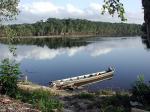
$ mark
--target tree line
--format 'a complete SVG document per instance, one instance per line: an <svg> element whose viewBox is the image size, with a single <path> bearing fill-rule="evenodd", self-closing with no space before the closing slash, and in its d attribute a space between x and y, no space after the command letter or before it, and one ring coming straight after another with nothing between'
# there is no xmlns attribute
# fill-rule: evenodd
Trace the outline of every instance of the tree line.
<svg viewBox="0 0 150 112"><path fill-rule="evenodd" d="M43 36L60 35L64 36L75 35L89 35L108 36L133 36L140 35L141 33L141 25L135 24L116 23L100 22L78 19L62 19L50 18L45 21L42 20L32 24L20 24L10 25L6 27L8 27L12 28L17 34L17 36ZM1 37L5 36L5 26L2 26L0 29L0 35Z"/></svg>

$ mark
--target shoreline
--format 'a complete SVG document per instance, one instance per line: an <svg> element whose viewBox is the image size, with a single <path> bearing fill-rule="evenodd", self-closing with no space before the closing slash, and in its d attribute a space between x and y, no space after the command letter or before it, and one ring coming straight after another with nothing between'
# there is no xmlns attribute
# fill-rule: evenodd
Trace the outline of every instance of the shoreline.
<svg viewBox="0 0 150 112"><path fill-rule="evenodd" d="M138 37L142 35L123 35L125 36L121 35L115 36L116 35L111 36L99 35L50 35L48 36L17 36L14 38L22 38L20 39L25 38L38 38L36 39L41 38L86 38L95 37L99 37L103 38L106 37L104 38L111 37L122 37L120 38L127 37ZM3 38L1 39L6 38L8 37L6 37L0 37L0 39Z"/></svg>
<svg viewBox="0 0 150 112"><path fill-rule="evenodd" d="M41 99L47 102L48 100L51 105L55 105L54 104L50 102L52 98L56 101L56 107L51 108L51 111L54 112L76 112L80 110L82 110L81 112L87 111L88 112L98 112L108 107L112 107L107 109L109 109L109 110L113 109L114 111L112 112L116 112L118 109L118 108L122 110L121 112L148 112L150 111L145 111L149 109L147 106L143 105L139 102L135 100L135 101L131 99L133 93L132 93L128 91L127 92L122 90L118 91L108 90L99 90L98 92L80 91L58 90L48 87L35 84L31 82L21 82L17 84L20 90L25 92L27 94L20 94L22 95L26 95L27 99L25 103L29 103L30 105L30 101L34 101L33 97L29 95L37 96L38 100L36 101L41 101ZM32 104L40 104L36 102L35 102ZM25 98L20 98L20 102L23 99ZM48 105L47 107L46 105L46 109L49 109ZM37 108L41 110L44 108ZM42 101L42 107L44 103ZM44 99L42 98L46 98L46 99ZM51 98L49 99L47 99L47 98ZM28 99L29 97L29 101Z"/></svg>
<svg viewBox="0 0 150 112"><path fill-rule="evenodd" d="M56 95L61 96L70 96L77 95L84 92L87 93L94 93L96 94L102 92L103 95L101 96L108 96L106 95L110 96L113 95L117 92L125 93L130 95L130 91L127 89L128 90L124 89L118 89L118 90L110 88L103 88L96 91L92 91L87 89L88 88L80 87L77 89L72 90L66 89L59 90L59 89L48 87L50 86L45 86L37 84L30 82L21 82L17 84L19 89L27 91L34 91L39 90L48 91Z"/></svg>

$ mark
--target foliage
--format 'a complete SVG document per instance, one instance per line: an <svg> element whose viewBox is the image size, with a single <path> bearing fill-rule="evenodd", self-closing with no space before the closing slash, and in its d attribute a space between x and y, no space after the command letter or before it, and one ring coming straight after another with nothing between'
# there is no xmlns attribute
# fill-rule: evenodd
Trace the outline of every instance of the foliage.
<svg viewBox="0 0 150 112"><path fill-rule="evenodd" d="M115 92L111 89L104 89L99 91L98 92L97 90L96 95L109 95L107 96L112 95L113 95L117 92Z"/></svg>
<svg viewBox="0 0 150 112"><path fill-rule="evenodd" d="M3 21L11 20L14 19L14 18L18 13L19 12L17 8L19 1L20 0L0 0L0 22Z"/></svg>
<svg viewBox="0 0 150 112"><path fill-rule="evenodd" d="M17 40L19 40L19 38L16 38L17 35L16 32L12 29L10 27L5 27L5 32L9 46L9 51L10 51L10 53L12 53L13 56L16 56L17 54L16 54L16 50L18 49L16 47L15 45L13 45L13 42L17 39ZM16 38L16 39L15 38Z"/></svg>
<svg viewBox="0 0 150 112"><path fill-rule="evenodd" d="M109 14L113 16L117 11L117 13L119 18L121 18L121 21L126 21L127 20L124 15L125 15L125 11L123 5L120 1L121 0L104 0L104 2L102 14L104 14L107 10Z"/></svg>
<svg viewBox="0 0 150 112"><path fill-rule="evenodd" d="M130 99L128 95L123 95L118 94L108 97L104 97L104 98L101 104L100 105L101 107L101 111L104 112L130 112Z"/></svg>
<svg viewBox="0 0 150 112"><path fill-rule="evenodd" d="M136 36L141 34L141 25L132 24L116 23L100 22L96 22L87 20L75 19L62 19L49 18L46 22L40 21L33 24L25 24L15 25L7 26L13 29L17 34L17 36L43 36L58 35L62 36L77 35L89 35L108 36ZM4 26L0 28L0 31L2 32L5 28ZM0 34L0 38L1 37L6 35L3 33Z"/></svg>
<svg viewBox="0 0 150 112"><path fill-rule="evenodd" d="M132 89L132 95L133 93L132 97L132 101L133 100L137 101L143 104L144 105L149 105L150 107L150 84L145 83L144 81L144 77L143 76L139 76L137 81L135 83Z"/></svg>
<svg viewBox="0 0 150 112"><path fill-rule="evenodd" d="M0 66L0 75L1 73L0 79L1 91L0 91L2 94L6 94L12 96L16 94L17 90L17 83L18 75L20 74L19 65L20 64L17 64L13 61L12 61L7 58L5 59L1 62L2 64Z"/></svg>
<svg viewBox="0 0 150 112"><path fill-rule="evenodd" d="M32 104L33 106L39 109L43 112L51 112L53 108L54 109L58 109L61 110L63 108L63 104L59 102L56 98L54 98L53 94L52 94L48 91L41 90L31 91L26 91L20 90L17 96L15 97L18 99L19 99L24 102Z"/></svg>
<svg viewBox="0 0 150 112"><path fill-rule="evenodd" d="M94 94L86 93L80 93L78 96L78 98L83 99L93 99L94 98Z"/></svg>
<svg viewBox="0 0 150 112"><path fill-rule="evenodd" d="M14 60L16 59L10 59L9 57L4 59L3 59L0 66L0 81L1 89L0 91L2 94L6 94L11 96L15 96L17 92L18 89L17 84L18 78L20 73L21 73L19 68L19 64ZM16 48L17 50L16 46L15 46L11 43L13 42L16 35L16 33L11 28L7 27L5 29L6 36L8 39L9 46L9 50L13 57L15 58L16 54Z"/></svg>

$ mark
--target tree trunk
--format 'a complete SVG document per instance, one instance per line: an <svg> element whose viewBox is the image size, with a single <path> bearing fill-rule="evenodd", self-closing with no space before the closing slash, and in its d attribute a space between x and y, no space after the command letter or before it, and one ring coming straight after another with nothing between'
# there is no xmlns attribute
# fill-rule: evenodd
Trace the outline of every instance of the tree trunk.
<svg viewBox="0 0 150 112"><path fill-rule="evenodd" d="M149 46L150 44L150 21L147 25L147 39Z"/></svg>
<svg viewBox="0 0 150 112"><path fill-rule="evenodd" d="M147 33L147 38L150 39L150 0L142 0L142 4L144 9L144 20L146 24L145 27L146 25Z"/></svg>
<svg viewBox="0 0 150 112"><path fill-rule="evenodd" d="M147 37L150 41L150 21L148 21L147 26Z"/></svg>

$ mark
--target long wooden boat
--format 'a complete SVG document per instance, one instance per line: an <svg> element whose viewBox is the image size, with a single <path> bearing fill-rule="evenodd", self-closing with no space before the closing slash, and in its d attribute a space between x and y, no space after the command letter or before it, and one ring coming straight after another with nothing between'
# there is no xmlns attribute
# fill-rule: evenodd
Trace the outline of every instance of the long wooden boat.
<svg viewBox="0 0 150 112"><path fill-rule="evenodd" d="M76 88L80 86L83 86L89 84L95 83L100 81L107 80L112 78L114 73L114 69L110 67L109 69L108 67L108 70L100 72L93 73L85 75L83 75L75 77L67 78L66 79L58 80L50 82L50 87L52 87L58 89L63 89Z"/></svg>

